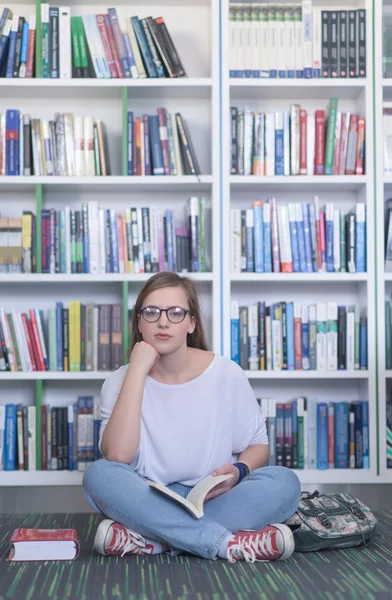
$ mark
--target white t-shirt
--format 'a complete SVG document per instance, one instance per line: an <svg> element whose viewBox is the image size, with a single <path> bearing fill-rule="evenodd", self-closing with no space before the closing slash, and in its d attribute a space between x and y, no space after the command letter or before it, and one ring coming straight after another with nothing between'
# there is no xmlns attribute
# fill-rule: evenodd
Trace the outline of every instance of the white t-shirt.
<svg viewBox="0 0 392 600"><path fill-rule="evenodd" d="M215 354L213 360L203 373L189 382L174 385L161 383L148 376L145 381L142 408L140 443L136 457L131 464L139 474L153 481L159 481L166 485L175 481L191 487L223 464L235 462L239 454L249 446L256 444L268 444L265 420L246 375L239 365L228 359ZM118 397L128 366L123 366L108 376L103 385L101 395L101 412L102 420L99 445L101 447L102 436Z"/></svg>

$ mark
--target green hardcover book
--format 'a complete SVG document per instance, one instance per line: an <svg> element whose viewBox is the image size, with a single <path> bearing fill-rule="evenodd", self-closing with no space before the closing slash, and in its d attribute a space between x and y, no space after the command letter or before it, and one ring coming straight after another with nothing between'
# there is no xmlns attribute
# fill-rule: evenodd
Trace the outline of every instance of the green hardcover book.
<svg viewBox="0 0 392 600"><path fill-rule="evenodd" d="M325 170L324 168L325 175L332 175L333 171L334 156L335 136L337 114L338 104L338 99L334 98L331 98L330 102L328 123L327 128L326 144L325 155Z"/></svg>
<svg viewBox="0 0 392 600"><path fill-rule="evenodd" d="M78 17L73 16L71 19L71 28L72 50L72 64L76 78L82 78L82 69L81 54L79 36Z"/></svg>
<svg viewBox="0 0 392 600"><path fill-rule="evenodd" d="M357 304L355 307L355 333L354 356L354 369L359 371L360 367L360 312Z"/></svg>
<svg viewBox="0 0 392 600"><path fill-rule="evenodd" d="M206 263L205 240L205 200L202 196L199 200L199 217L198 221L199 227L199 264L200 272L206 272Z"/></svg>
<svg viewBox="0 0 392 600"><path fill-rule="evenodd" d="M41 56L42 74L42 78L50 78L49 50L49 4L45 3L41 5L41 37L42 41L41 46Z"/></svg>
<svg viewBox="0 0 392 600"><path fill-rule="evenodd" d="M346 235L345 216L343 212L340 212L340 272L346 272Z"/></svg>
<svg viewBox="0 0 392 600"><path fill-rule="evenodd" d="M57 371L57 340L56 317L56 308L48 308L48 323L49 345L49 371Z"/></svg>
<svg viewBox="0 0 392 600"><path fill-rule="evenodd" d="M305 398L298 398L297 403L297 469L304 469L304 412Z"/></svg>
<svg viewBox="0 0 392 600"><path fill-rule="evenodd" d="M8 320L10 328L11 335L13 346L15 350L16 360L19 372L23 370L20 355L19 349L17 341L16 333L13 321L12 314L8 314Z"/></svg>
<svg viewBox="0 0 392 600"><path fill-rule="evenodd" d="M385 302L385 316L386 320L385 327L386 361L386 369L392 369L391 341L391 304L387 299Z"/></svg>
<svg viewBox="0 0 392 600"><path fill-rule="evenodd" d="M79 37L80 57L82 73L82 78L87 78L90 76L89 71L89 65L88 56L87 43L83 23L82 17L76 17L77 19Z"/></svg>

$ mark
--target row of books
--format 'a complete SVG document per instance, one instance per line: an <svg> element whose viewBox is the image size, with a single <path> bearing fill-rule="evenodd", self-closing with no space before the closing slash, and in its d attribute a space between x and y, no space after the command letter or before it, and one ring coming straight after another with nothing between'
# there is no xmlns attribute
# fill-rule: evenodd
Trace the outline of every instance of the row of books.
<svg viewBox="0 0 392 600"><path fill-rule="evenodd" d="M277 205L275 197L270 197L266 202L254 201L252 209L231 209L231 269L232 273L247 272L282 272L286 273L299 272L366 272L366 205L360 202L347 214L334 207L334 203L326 203L322 209L319 208L319 198L315 197L313 203L291 203L287 205Z"/></svg>
<svg viewBox="0 0 392 600"><path fill-rule="evenodd" d="M299 398L283 403L270 398L263 398L258 400L266 420L269 443L269 465L285 466L289 468L304 469L355 469L370 468L369 445L369 412L368 401L339 402L339 401L322 402L313 397Z"/></svg>
<svg viewBox="0 0 392 600"><path fill-rule="evenodd" d="M154 18L148 17L140 19L135 15L124 20L119 17L115 8L110 8L102 14L91 14L80 16L71 16L71 7L53 7L47 3L41 3L41 47L36 52L36 15L25 17L13 13L11 9L4 8L0 21L0 76L11 78L15 77L30 78L36 76L37 66L35 62L37 55L40 63L43 78L147 78L182 77L186 75L183 65L163 17Z"/></svg>
<svg viewBox="0 0 392 600"><path fill-rule="evenodd" d="M128 208L123 212L99 207L97 201L83 204L81 210L71 210L69 206L61 210L49 209L42 210L41 228L42 236L41 241L42 273L55 274L90 273L94 274L113 273L151 273L161 271L190 272L206 272L208 265L206 258L206 210L204 197L192 197L187 200L179 227L179 215L170 209L163 211L156 207ZM31 212L25 211L22 218L0 218L0 273L36 273L36 249L37 245L36 218Z"/></svg>
<svg viewBox="0 0 392 600"><path fill-rule="evenodd" d="M21 371L25 372L44 371L72 371L70 372L116 370L123 364L122 311L122 304L84 304L78 301L70 301L67 308L62 302L56 302L56 307L47 309L46 314L43 310L31 309L27 312L18 312L13 308L9 313L0 307L0 371Z"/></svg>
<svg viewBox="0 0 392 600"><path fill-rule="evenodd" d="M37 119L13 109L9 109L0 114L0 175L19 176L87 176L110 175L110 165L105 128L102 120L91 117L81 117L75 116L71 113L55 113L53 120L45 120Z"/></svg>
<svg viewBox="0 0 392 600"><path fill-rule="evenodd" d="M231 359L239 364L244 370L261 371L307 370L328 371L346 370L348 371L368 369L367 348L367 318L363 313L360 317L359 306L345 306L332 302L307 305L296 302L278 302L267 306L266 302L259 301L255 306L240 306L238 301L231 300Z"/></svg>
<svg viewBox="0 0 392 600"><path fill-rule="evenodd" d="M229 57L230 78L347 78L366 77L366 10L324 10L312 7L312 0L303 0L301 3L282 4L231 4L229 8L229 34L230 38Z"/></svg>
<svg viewBox="0 0 392 600"><path fill-rule="evenodd" d="M32 405L12 404L0 405L0 470L9 471L37 471L36 457L38 442L41 448L41 470L75 470L84 471L88 465L101 457L98 445L101 420L99 399L92 396L80 396L75 403L62 407L57 407L46 405L41 405L41 439L37 440L37 430L36 426L37 412L36 406Z"/></svg>
<svg viewBox="0 0 392 600"><path fill-rule="evenodd" d="M359 115L338 111L338 99L331 98L328 116L324 110L308 111L295 104L291 105L290 111L265 112L255 112L247 105L243 110L231 106L231 151L230 174L235 175L275 176L304 175L363 175L365 171L365 119Z"/></svg>
<svg viewBox="0 0 392 600"><path fill-rule="evenodd" d="M157 115L150 116L145 114L141 117L134 117L133 111L128 111L128 139L128 175L197 175L201 173L199 165L188 127L185 120L180 113L171 114L164 108L157 108Z"/></svg>

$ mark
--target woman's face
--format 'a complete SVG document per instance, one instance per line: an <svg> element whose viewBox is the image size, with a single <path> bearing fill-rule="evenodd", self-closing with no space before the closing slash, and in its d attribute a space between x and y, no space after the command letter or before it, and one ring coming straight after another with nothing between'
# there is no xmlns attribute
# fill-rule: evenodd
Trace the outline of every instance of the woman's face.
<svg viewBox="0 0 392 600"><path fill-rule="evenodd" d="M143 337L143 340L153 346L159 354L169 354L175 351L185 343L187 334L193 332L196 324L194 318L187 313L184 320L179 323L173 323L169 320L166 312L162 312L159 319L154 322L147 322L141 313L138 316L138 327ZM187 295L182 287L165 287L149 294L146 298L141 308L152 307L163 309L176 308L189 309L189 305Z"/></svg>

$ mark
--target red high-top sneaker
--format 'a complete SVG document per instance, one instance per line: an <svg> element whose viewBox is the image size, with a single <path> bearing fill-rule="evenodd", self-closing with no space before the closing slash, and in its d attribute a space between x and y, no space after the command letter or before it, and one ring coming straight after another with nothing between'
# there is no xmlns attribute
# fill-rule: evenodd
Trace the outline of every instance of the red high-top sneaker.
<svg viewBox="0 0 392 600"><path fill-rule="evenodd" d="M267 526L263 529L256 531L241 531L234 534L234 540L228 543L227 558L229 562L233 563L237 560L244 560L248 562L262 561L267 562L274 560L284 560L290 557L294 550L294 538L291 530L287 525L281 524Z"/></svg>
<svg viewBox="0 0 392 600"><path fill-rule="evenodd" d="M136 533L117 522L109 519L104 519L98 527L94 541L94 548L97 552L106 556L121 556L133 554L134 555L149 555L153 553L153 545L147 543L144 537Z"/></svg>

